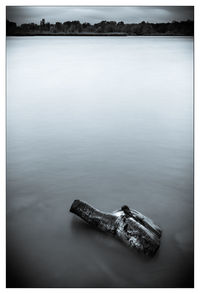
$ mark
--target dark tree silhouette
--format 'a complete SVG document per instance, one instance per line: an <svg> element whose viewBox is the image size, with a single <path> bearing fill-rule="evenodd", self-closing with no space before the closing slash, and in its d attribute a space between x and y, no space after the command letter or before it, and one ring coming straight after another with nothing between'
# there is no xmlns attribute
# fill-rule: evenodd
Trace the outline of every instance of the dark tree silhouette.
<svg viewBox="0 0 200 294"><path fill-rule="evenodd" d="M106 21L104 20L100 22L93 25L89 23L85 23L81 24L80 21L67 21L63 23L59 22L52 24L48 22L46 24L45 19L42 19L39 25L33 23L25 24L20 25L22 26L17 26L16 23L7 20L6 25L7 30L6 31L7 35L25 35L56 34L63 34L67 35L78 34L93 34L97 35L101 34L110 35L118 35L122 34L127 35L185 35L192 36L194 33L194 22L189 20L179 22L175 21L168 23L150 23L143 21L140 23L125 24L124 22Z"/></svg>

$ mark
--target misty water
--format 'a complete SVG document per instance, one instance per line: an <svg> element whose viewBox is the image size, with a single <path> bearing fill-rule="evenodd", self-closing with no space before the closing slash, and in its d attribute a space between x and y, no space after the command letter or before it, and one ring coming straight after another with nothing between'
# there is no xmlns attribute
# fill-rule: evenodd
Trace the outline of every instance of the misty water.
<svg viewBox="0 0 200 294"><path fill-rule="evenodd" d="M193 287L193 38L189 37L8 37L7 42L7 287ZM163 230L160 249L153 258L149 258L126 246L109 235L97 231L69 212L70 207L74 199L81 199L101 210L111 212L126 204L154 220Z"/></svg>

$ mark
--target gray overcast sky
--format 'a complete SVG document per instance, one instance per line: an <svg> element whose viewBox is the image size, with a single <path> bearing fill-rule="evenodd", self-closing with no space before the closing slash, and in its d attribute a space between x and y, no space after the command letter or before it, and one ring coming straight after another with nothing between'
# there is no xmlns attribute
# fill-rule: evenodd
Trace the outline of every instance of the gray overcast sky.
<svg viewBox="0 0 200 294"><path fill-rule="evenodd" d="M6 18L11 21L15 22L19 25L23 23L31 23L29 22L39 23L42 18L45 18L46 22L54 23L57 21L62 22L67 21L78 20L82 23L85 22L89 22L92 24L102 21L102 20L123 21L126 23L137 23L142 21L155 22L169 22L174 20L179 21L188 19L193 20L194 14L193 6L123 6L119 7L115 6L7 6L7 14Z"/></svg>

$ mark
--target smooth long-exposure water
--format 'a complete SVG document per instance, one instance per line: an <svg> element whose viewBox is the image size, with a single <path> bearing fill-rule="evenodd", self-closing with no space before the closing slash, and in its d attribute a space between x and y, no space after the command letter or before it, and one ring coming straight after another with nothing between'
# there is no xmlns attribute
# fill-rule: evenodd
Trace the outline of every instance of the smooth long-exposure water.
<svg viewBox="0 0 200 294"><path fill-rule="evenodd" d="M162 37L7 37L7 287L193 287L193 37ZM81 199L101 210L111 212L126 204L151 218L164 229L160 248L154 258L149 258L126 246L108 235L97 231L69 212L70 207L74 199Z"/></svg>

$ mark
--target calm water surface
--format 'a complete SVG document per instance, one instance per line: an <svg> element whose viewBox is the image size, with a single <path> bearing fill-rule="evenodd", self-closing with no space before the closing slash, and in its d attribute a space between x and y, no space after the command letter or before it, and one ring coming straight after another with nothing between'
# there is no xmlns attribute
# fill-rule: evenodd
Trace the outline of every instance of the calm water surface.
<svg viewBox="0 0 200 294"><path fill-rule="evenodd" d="M7 273L8 287L193 287L193 83L193 39L189 37L8 37L7 41ZM74 199L81 199L104 211L113 211L126 204L152 218L163 230L161 246L154 258L145 257L109 236L95 230L70 213L69 209Z"/></svg>

